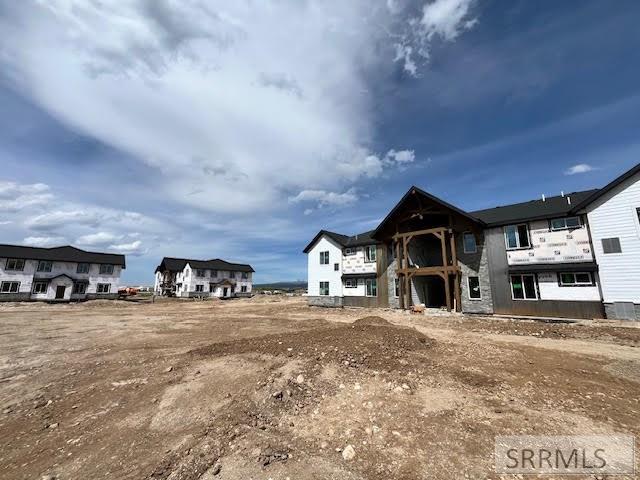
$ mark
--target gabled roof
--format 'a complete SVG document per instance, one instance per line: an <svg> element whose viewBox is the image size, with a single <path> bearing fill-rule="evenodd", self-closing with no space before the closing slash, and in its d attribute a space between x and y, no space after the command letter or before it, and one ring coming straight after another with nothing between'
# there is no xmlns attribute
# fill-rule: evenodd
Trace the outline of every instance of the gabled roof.
<svg viewBox="0 0 640 480"><path fill-rule="evenodd" d="M369 231L351 236L349 236L325 230L320 230L312 240L305 248L302 252L308 253L316 242L324 235L327 236L344 248L367 245L376 244L380 242L372 238L373 231Z"/></svg>
<svg viewBox="0 0 640 480"><path fill-rule="evenodd" d="M574 202L574 207L572 208L572 212L577 212L581 210L615 188L622 183L640 172L640 163L635 166L615 179L611 182L601 189L595 191L589 196L578 203Z"/></svg>
<svg viewBox="0 0 640 480"><path fill-rule="evenodd" d="M188 263L194 269L204 269L228 271L255 272L255 271L249 264L240 264L232 263L219 259L204 260L188 259L165 257L162 260L160 265L156 268L156 272L161 271L182 271Z"/></svg>
<svg viewBox="0 0 640 480"><path fill-rule="evenodd" d="M119 265L125 268L125 256L120 254L103 253L86 251L70 246L53 247L49 248L0 244L0 257L5 258L14 258L35 260L103 264L108 264Z"/></svg>
<svg viewBox="0 0 640 480"><path fill-rule="evenodd" d="M483 225L483 221L471 215L465 211L415 186L412 186L372 233L372 237L376 237L379 232L383 229L386 224L393 216L397 211L401 209L403 204L414 194L419 195L441 206L466 218L475 223Z"/></svg>
<svg viewBox="0 0 640 480"><path fill-rule="evenodd" d="M589 191L573 192L560 196L548 197L544 201L541 199L471 212L470 214L491 226L496 226L509 224L515 222L522 222L534 220L565 216L569 214L575 206L599 190L587 190Z"/></svg>

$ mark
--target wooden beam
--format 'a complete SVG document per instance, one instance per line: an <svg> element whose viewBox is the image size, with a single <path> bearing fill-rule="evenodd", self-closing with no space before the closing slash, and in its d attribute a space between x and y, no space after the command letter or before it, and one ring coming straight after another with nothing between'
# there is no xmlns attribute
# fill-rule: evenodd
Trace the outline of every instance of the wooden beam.
<svg viewBox="0 0 640 480"><path fill-rule="evenodd" d="M460 273L457 272L455 275L455 284L454 289L456 305L456 311L460 312L462 311L461 304L461 277Z"/></svg>
<svg viewBox="0 0 640 480"><path fill-rule="evenodd" d="M413 231L401 233L397 233L391 238L395 239L393 240L406 237L411 236L418 236L431 234L442 233L448 229L445 227L440 227L436 228Z"/></svg>
<svg viewBox="0 0 640 480"><path fill-rule="evenodd" d="M445 291L446 299L447 310L451 312L451 295L450 288L449 275L447 271L444 276ZM448 266L448 259L446 241L444 231L441 240L442 262L444 266Z"/></svg>
<svg viewBox="0 0 640 480"><path fill-rule="evenodd" d="M440 272L445 272L450 274L454 274L460 270L459 267L451 266L433 266L431 267L412 267L398 270L397 273L405 275L409 274L419 276L434 275Z"/></svg>
<svg viewBox="0 0 640 480"><path fill-rule="evenodd" d="M461 275L459 269L455 273L454 293L455 301L455 307L456 311L461 312ZM457 250L455 238L455 233L452 231L450 231L450 244L452 259L452 265L459 268L457 256Z"/></svg>

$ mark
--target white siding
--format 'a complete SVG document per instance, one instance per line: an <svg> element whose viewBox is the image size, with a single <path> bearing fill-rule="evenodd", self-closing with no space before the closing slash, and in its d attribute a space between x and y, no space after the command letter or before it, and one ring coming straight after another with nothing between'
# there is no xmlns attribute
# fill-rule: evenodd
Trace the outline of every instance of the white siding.
<svg viewBox="0 0 640 480"><path fill-rule="evenodd" d="M538 282L540 297L541 300L556 300L579 301L600 301L600 294L597 284L598 280L596 275L595 280L596 285L592 286L560 286L558 280L558 273L554 272L538 273Z"/></svg>
<svg viewBox="0 0 640 480"><path fill-rule="evenodd" d="M350 296L366 296L366 292L365 279L363 278L357 278L357 287L353 288L347 288L343 286L343 293L345 297Z"/></svg>
<svg viewBox="0 0 640 480"><path fill-rule="evenodd" d="M323 235L310 250L308 254L308 296L319 296L319 281L329 281L329 296L342 296L343 294L341 274L342 276L342 248L327 236ZM320 265L320 252L329 250L329 265ZM334 270L334 263L339 263L338 271Z"/></svg>
<svg viewBox="0 0 640 480"><path fill-rule="evenodd" d="M599 267L599 272L602 284L603 299L605 303L616 302L629 302L640 303L640 226L635 208L640 208L640 174L636 174L599 199L587 208L588 217L596 259ZM615 237L620 239L622 253L616 254L603 254L601 239Z"/></svg>

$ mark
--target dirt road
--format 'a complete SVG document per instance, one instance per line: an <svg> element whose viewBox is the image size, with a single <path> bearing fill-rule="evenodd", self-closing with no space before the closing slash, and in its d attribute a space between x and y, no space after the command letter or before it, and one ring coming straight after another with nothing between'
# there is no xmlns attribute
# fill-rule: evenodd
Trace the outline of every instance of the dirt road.
<svg viewBox="0 0 640 480"><path fill-rule="evenodd" d="M172 479L459 479L498 479L492 468L495 435L622 433L640 435L640 328L614 323L551 324L455 316L416 316L394 311L354 309L334 310L307 307L303 299L264 297L223 302L161 301L154 304L98 301L72 305L0 304L0 478L13 479L165 478Z"/></svg>

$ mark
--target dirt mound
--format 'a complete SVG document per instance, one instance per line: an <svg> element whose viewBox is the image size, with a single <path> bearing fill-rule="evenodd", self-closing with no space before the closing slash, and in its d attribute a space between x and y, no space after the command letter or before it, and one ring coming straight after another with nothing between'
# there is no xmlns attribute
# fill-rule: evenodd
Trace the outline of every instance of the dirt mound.
<svg viewBox="0 0 640 480"><path fill-rule="evenodd" d="M311 359L322 364L329 362L352 368L366 368L384 371L402 371L411 369L422 360L409 355L412 352L419 353L427 350L434 345L434 341L423 334L412 328L394 326L380 317L367 317L350 324L320 328L288 334L271 335L234 341L217 343L190 351L193 355L210 356L251 353L293 357L303 360Z"/></svg>

